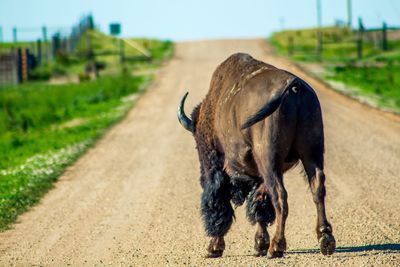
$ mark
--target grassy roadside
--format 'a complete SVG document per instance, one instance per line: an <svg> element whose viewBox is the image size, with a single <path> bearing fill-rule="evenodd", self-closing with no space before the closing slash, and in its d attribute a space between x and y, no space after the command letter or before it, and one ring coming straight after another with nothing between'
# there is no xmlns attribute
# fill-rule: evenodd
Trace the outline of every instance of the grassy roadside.
<svg viewBox="0 0 400 267"><path fill-rule="evenodd" d="M400 114L400 40L394 39L389 39L389 51L381 51L379 44L368 39L364 41L363 58L358 60L357 55L356 33L347 28L332 27L323 29L323 37L324 43L321 57L317 57L316 50L317 37L316 29L308 29L293 31L288 31L278 32L272 35L269 41L279 55L287 56L292 60L298 63L313 75L326 81L334 88L344 93L371 105Z"/></svg>
<svg viewBox="0 0 400 267"><path fill-rule="evenodd" d="M50 60L47 64L43 64L34 69L29 75L31 80L42 81L46 81L52 78L63 77L76 77L85 73L85 69L88 62L87 55L88 57L89 42L96 61L105 65L105 69L100 71L102 75L114 75L120 72L121 68L120 55L120 44L119 40L98 30L94 29L84 33L78 44L75 52L71 54L66 54L62 53L55 56L54 60ZM124 63L125 68L132 70L153 69L157 67L164 59L171 56L173 49L173 43L170 41L166 41L154 39L138 38L124 38L127 42L123 42L123 48L125 60ZM27 48L34 52L36 51L36 42L23 42L13 43L0 43L0 52L9 52L14 49L19 48ZM147 52L152 56L149 58L144 57L142 52L137 49L138 47ZM47 43L47 49L50 49L50 43ZM128 42L133 44L136 46L129 45Z"/></svg>
<svg viewBox="0 0 400 267"><path fill-rule="evenodd" d="M63 171L85 152L107 129L124 116L134 103L135 95L148 86L153 77L149 75L137 75L133 76L129 72L120 72L114 75L102 75L100 79L73 84L53 85L43 82L37 82L8 87L0 88L0 231L6 229L20 214L39 201L41 197L51 188L53 183ZM142 63L143 67L154 68L158 66L160 62L172 55L173 46L171 42L152 41L155 45L150 47L159 54L158 61ZM136 63L132 62L125 66L128 70Z"/></svg>
<svg viewBox="0 0 400 267"><path fill-rule="evenodd" d="M395 112L400 113L400 65L395 66L377 67L370 67L366 66L361 68L359 67L348 66L342 67L335 67L334 71L329 72L323 77L326 79L332 84L332 82L337 81L345 85L349 94L357 98L366 97L368 101L373 102L371 104L381 108L390 110Z"/></svg>

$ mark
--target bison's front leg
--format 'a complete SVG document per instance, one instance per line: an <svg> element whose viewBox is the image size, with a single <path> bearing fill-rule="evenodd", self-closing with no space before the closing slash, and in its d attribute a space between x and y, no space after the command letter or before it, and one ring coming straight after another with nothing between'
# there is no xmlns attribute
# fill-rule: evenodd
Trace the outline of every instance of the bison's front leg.
<svg viewBox="0 0 400 267"><path fill-rule="evenodd" d="M215 171L205 184L201 202L201 210L205 225L206 232L211 238L208 248L208 256L213 258L222 256L225 247L224 236L228 231L232 223L234 212L230 202L229 178L224 175L223 171Z"/></svg>
<svg viewBox="0 0 400 267"><path fill-rule="evenodd" d="M254 248L257 256L266 256L270 244L270 240L269 235L267 229L268 224L272 224L275 218L275 213L274 208L272 204L271 199L268 194L265 184L261 184L258 188L254 189L249 195L247 202L247 215L251 223L256 225L255 244Z"/></svg>

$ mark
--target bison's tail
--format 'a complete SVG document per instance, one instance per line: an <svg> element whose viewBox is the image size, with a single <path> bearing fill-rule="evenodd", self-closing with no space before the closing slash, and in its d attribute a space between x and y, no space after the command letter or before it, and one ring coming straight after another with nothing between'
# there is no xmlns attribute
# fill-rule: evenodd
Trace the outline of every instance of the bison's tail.
<svg viewBox="0 0 400 267"><path fill-rule="evenodd" d="M294 91L298 88L295 85L300 84L301 80L297 78L296 78L283 90L281 94L276 95L268 102L254 115L248 118L245 123L241 126L241 130L248 128L259 122L269 116L277 110L281 104L283 100L288 93L291 88Z"/></svg>

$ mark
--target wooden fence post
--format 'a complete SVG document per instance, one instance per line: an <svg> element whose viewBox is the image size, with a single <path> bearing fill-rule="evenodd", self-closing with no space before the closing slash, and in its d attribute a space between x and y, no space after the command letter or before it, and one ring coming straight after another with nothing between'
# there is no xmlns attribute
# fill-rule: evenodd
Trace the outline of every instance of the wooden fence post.
<svg viewBox="0 0 400 267"><path fill-rule="evenodd" d="M20 82L19 79L19 73L20 69L19 68L18 51L12 48L11 52L7 53L1 53L0 56L0 88L5 85L17 84ZM5 111L7 114L7 107L5 107Z"/></svg>
<svg viewBox="0 0 400 267"><path fill-rule="evenodd" d="M24 82L28 80L28 49L22 49L21 56L21 74L22 79Z"/></svg>
<svg viewBox="0 0 400 267"><path fill-rule="evenodd" d="M382 49L383 51L387 51L388 49L387 31L387 26L386 22L383 22L382 33Z"/></svg>
<svg viewBox="0 0 400 267"><path fill-rule="evenodd" d="M364 28L363 23L361 18L359 18L358 23L359 23L359 27L357 37L357 55L358 59L362 59L363 55L363 38Z"/></svg>

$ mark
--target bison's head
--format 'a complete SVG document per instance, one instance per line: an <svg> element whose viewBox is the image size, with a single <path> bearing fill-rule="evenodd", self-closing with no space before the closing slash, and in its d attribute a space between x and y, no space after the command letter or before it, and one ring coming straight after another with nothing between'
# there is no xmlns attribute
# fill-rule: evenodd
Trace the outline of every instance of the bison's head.
<svg viewBox="0 0 400 267"><path fill-rule="evenodd" d="M194 133L195 127L195 126L192 120L187 116L186 115L184 109L184 104L186 99L188 95L188 92L186 92L184 96L182 98L179 106L177 116L178 114L178 119L181 125L187 130L193 133Z"/></svg>

